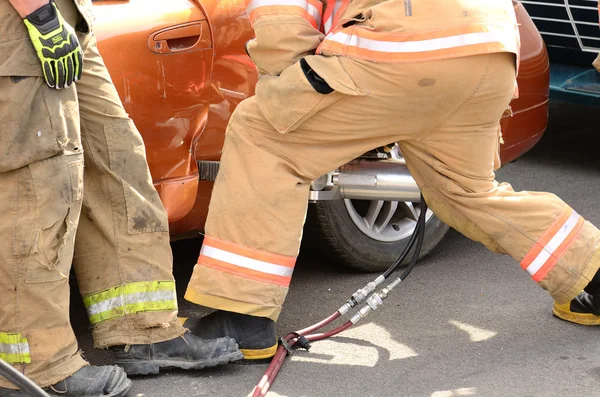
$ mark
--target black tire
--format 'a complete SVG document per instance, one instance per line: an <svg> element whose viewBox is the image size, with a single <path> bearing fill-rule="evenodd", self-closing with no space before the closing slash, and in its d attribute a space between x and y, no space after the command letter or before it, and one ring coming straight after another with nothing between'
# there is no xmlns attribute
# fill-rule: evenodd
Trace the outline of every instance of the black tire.
<svg viewBox="0 0 600 397"><path fill-rule="evenodd" d="M329 201L320 201L309 206L305 233L306 241L311 251L316 251L325 256L335 264L363 272L382 272L388 269L397 259L408 243L410 236L392 242L378 241L368 236L359 229L351 218L343 200L331 200ZM438 219L434 214L426 222L425 240L419 258L423 257L436 247L448 231L449 227ZM411 253L403 264L407 264L412 257Z"/></svg>

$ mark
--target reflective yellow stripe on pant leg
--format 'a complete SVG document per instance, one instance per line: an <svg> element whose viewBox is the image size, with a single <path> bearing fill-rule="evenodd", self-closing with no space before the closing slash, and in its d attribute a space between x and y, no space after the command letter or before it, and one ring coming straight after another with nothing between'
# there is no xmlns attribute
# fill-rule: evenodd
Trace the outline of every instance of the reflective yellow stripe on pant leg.
<svg viewBox="0 0 600 397"><path fill-rule="evenodd" d="M90 321L92 325L119 317L123 317L127 315L152 311L167 311L177 310L177 300L174 281L154 281L150 282L138 282L121 285L93 294L87 296L83 299Z"/></svg>
<svg viewBox="0 0 600 397"><path fill-rule="evenodd" d="M27 339L23 337L20 333L6 333L0 332L0 358L10 364L26 364L31 363L31 359L29 345Z"/></svg>

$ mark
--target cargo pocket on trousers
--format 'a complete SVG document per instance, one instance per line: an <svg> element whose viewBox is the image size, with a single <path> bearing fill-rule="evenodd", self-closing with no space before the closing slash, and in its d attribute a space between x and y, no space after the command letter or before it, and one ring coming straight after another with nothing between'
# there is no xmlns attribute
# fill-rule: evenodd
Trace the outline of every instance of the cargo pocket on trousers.
<svg viewBox="0 0 600 397"><path fill-rule="evenodd" d="M277 131L282 134L292 132L301 126L303 122L320 111L351 95L358 95L359 91L351 84L346 83L350 80L343 70L335 57L327 59L321 56L310 56L302 59L286 69L278 76L264 76L260 78L256 86L256 98L257 104L264 116ZM333 79L324 78L312 68L313 58L319 58L317 63L324 71L333 76L335 73L328 73L333 69L337 75ZM338 84L337 80L345 81L345 85Z"/></svg>
<svg viewBox="0 0 600 397"><path fill-rule="evenodd" d="M27 251L23 253L26 258L27 268L26 283L35 283L48 282L68 279L73 256L75 237L79 219L83 194L83 160L78 156L61 156L44 161L29 167L31 178L35 193L29 200L34 199L37 217L31 221L32 228L31 239ZM31 204L24 200L25 206L29 207Z"/></svg>
<svg viewBox="0 0 600 397"><path fill-rule="evenodd" d="M167 214L152 181L146 158L144 143L137 129L131 120L125 120L112 124L105 125L104 129L109 155L110 169L120 181L123 189L126 206L127 229L129 234L137 234L168 231L168 221Z"/></svg>
<svg viewBox="0 0 600 397"><path fill-rule="evenodd" d="M74 104L74 92L60 92L48 88L40 77L14 77L0 76L0 134L0 172L14 170L59 154L70 144L78 147L78 127L73 122L73 116L68 105Z"/></svg>

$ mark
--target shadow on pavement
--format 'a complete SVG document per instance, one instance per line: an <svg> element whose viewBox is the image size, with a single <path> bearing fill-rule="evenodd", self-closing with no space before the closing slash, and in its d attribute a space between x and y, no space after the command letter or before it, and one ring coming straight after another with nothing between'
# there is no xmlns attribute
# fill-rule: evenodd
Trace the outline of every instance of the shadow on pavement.
<svg viewBox="0 0 600 397"><path fill-rule="evenodd" d="M576 326L552 318L551 311L552 300L532 282L510 257L496 255L452 230L438 247L419 264L408 280L395 290L383 307L357 326L330 340L315 343L311 352L298 352L285 364L268 397L330 397L353 396L453 397L458 396L512 397L591 396L600 388L600 347L597 329ZM519 188L554 191L594 222L600 223L596 194L600 194L598 142L600 111L553 102L550 127L540 144L518 161L503 168L498 175ZM303 251L278 326L280 335L316 322L333 312L358 288L375 278L375 274L348 273L331 265L315 254ZM173 396L246 396L263 374L267 365L230 365L199 372L170 371L157 377L137 378L131 395L142 392L146 397ZM208 311L184 301L183 294L199 252L201 238L172 243L181 316L203 315ZM94 364L111 363L109 352L93 350L84 308L73 287L72 316L81 347Z"/></svg>

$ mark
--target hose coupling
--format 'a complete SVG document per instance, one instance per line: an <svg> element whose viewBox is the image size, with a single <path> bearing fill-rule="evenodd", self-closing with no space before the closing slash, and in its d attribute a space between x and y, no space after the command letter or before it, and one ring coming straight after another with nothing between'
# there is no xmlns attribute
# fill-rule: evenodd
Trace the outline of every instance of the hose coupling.
<svg viewBox="0 0 600 397"><path fill-rule="evenodd" d="M349 302L351 301L355 304L351 307L353 307L365 301L373 292L377 287L385 281L385 277L382 275L373 281L368 283L364 288L360 289L353 294L351 300L347 301Z"/></svg>
<svg viewBox="0 0 600 397"><path fill-rule="evenodd" d="M367 299L366 304L349 320L354 324L355 324L369 315L373 311L377 310L383 303L383 299L387 298L387 294L380 296L381 293L377 293L372 295Z"/></svg>
<svg viewBox="0 0 600 397"><path fill-rule="evenodd" d="M338 312L343 316L350 311L352 307L354 307L355 304L349 299L344 305L338 309Z"/></svg>

